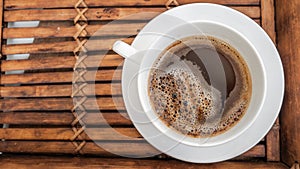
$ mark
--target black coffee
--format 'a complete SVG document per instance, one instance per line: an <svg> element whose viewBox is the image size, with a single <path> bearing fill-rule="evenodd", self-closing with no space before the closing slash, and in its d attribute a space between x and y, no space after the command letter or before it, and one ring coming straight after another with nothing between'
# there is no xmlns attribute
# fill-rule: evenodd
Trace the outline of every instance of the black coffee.
<svg viewBox="0 0 300 169"><path fill-rule="evenodd" d="M223 41L213 37L193 36L175 42L162 52L154 64L149 77L149 85L148 89L150 101L154 110L160 118L165 124L183 134L195 137L205 137L217 135L226 131L238 123L245 113L248 107L251 97L251 79L248 67L240 54L231 46Z"/></svg>

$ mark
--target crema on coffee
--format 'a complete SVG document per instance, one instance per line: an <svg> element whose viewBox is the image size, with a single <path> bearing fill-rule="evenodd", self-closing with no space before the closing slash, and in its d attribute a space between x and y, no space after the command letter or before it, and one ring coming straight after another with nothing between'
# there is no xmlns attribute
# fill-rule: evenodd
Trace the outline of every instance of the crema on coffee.
<svg viewBox="0 0 300 169"><path fill-rule="evenodd" d="M251 98L252 87L250 74L246 63L237 50L227 43L214 37L202 36L192 36L176 41L163 51L154 63L153 68L150 72L148 82L148 93L152 107L159 118L162 121L169 127L179 132L179 133L193 137L209 137L218 135L228 130L238 123L246 112Z"/></svg>

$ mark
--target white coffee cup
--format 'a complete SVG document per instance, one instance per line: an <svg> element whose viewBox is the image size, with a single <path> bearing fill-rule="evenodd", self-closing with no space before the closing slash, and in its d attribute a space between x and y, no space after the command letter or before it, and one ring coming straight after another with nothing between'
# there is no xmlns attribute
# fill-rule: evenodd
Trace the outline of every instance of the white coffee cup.
<svg viewBox="0 0 300 169"><path fill-rule="evenodd" d="M149 119L149 122L153 123L156 128L160 130L162 134L164 134L173 139L182 142L180 143L196 146L212 146L224 143L234 139L250 127L257 117L264 102L266 92L266 79L265 70L259 55L253 46L242 34L231 28L222 24L209 21L202 21L190 23L182 22L175 27L172 27L163 34L158 34L149 32L144 39L151 38L153 43L150 48L144 51L138 51L131 46L121 41L117 41L113 46L113 50L122 56L126 59L130 59L134 55L141 55L142 59L141 63L135 62L140 66L138 74L138 90L140 101L144 111ZM226 42L236 49L241 55L247 64L250 72L252 83L252 94L249 106L246 113L238 123L227 131L219 135L207 138L194 138L185 136L166 126L165 123L159 120L150 103L150 99L148 95L148 84L149 74L155 60L160 56L161 52L174 42L183 38L193 36L198 36L201 35L205 35L215 37ZM139 34L137 37L144 36ZM157 25L158 29L161 25Z"/></svg>

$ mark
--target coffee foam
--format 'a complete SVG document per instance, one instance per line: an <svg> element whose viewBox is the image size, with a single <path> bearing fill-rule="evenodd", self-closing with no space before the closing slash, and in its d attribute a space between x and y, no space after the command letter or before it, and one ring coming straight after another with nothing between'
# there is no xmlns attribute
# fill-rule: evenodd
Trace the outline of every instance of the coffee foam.
<svg viewBox="0 0 300 169"><path fill-rule="evenodd" d="M242 59L237 52L224 42L218 41L214 38L208 39L205 37L192 37L192 39L182 40L185 43L177 42L166 50L154 64L154 69L151 71L149 79L149 95L152 106L157 114L163 122L181 133L196 137L205 137L220 134L236 124L240 120L247 108L250 97L249 92L251 87L245 84L251 84L249 74L245 73L245 68L246 64L242 60L240 64L235 59ZM226 100L222 99L222 93L208 83L198 65L184 58L191 49L186 47L196 45L206 45L206 47L214 48L225 56L235 68L236 83L234 88ZM246 71L248 70L246 66Z"/></svg>
<svg viewBox="0 0 300 169"><path fill-rule="evenodd" d="M206 131L207 129L203 128L203 124L208 121L212 121L213 118L216 118L221 108L221 104L217 104L222 102L213 100L221 100L220 94L217 90L213 89L207 88L208 84L207 83L205 88L197 77L192 73L182 69L175 69L165 74L159 74L157 79L153 79L152 84L153 84L151 93L152 92L155 97L151 98L157 106L156 112L165 120L169 126L171 126L182 133L192 135L198 135L199 132L204 133L209 133L212 131Z"/></svg>

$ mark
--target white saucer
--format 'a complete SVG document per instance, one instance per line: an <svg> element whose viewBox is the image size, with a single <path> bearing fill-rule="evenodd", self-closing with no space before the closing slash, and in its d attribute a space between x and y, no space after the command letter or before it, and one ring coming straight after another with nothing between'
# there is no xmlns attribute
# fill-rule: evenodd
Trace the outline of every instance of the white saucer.
<svg viewBox="0 0 300 169"><path fill-rule="evenodd" d="M194 4L184 5L170 10L165 13L183 20L187 22L206 20L226 25L239 32L251 42L261 57L266 73L266 84L267 88L265 101L259 114L255 122L244 132L232 141L209 147L194 146L183 144L172 139L163 134L151 123L142 123L142 121L148 121L147 115L143 113L141 104L139 100L137 84L137 73L140 68L137 63L140 63L143 58L136 56L130 59L126 59L124 64L122 76L122 88L124 100L127 111L135 126L141 134L149 143L162 152L175 158L189 162L202 163L208 163L226 160L237 156L245 152L257 144L267 133L271 128L277 117L282 103L284 91L284 77L282 64L276 48L271 40L261 27L245 15L230 8L213 4L200 3ZM152 43L148 38L146 44L142 36L137 36L132 44L134 48L141 51L149 48ZM157 32L156 25L160 23L159 15L143 28L139 34L150 32Z"/></svg>

